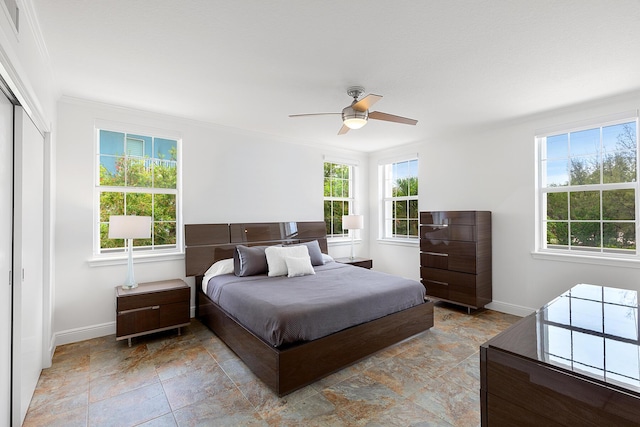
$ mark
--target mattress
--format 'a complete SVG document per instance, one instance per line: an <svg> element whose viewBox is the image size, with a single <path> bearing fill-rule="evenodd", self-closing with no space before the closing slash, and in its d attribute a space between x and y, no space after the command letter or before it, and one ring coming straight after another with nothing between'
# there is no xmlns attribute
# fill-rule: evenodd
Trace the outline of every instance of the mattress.
<svg viewBox="0 0 640 427"><path fill-rule="evenodd" d="M332 262L314 268L316 274L299 277L269 277L265 275L238 277L232 274L225 274L212 278L207 285L207 296L253 333L275 347L290 343L314 340L341 330L382 317L424 303L425 287L416 281L345 264Z"/></svg>

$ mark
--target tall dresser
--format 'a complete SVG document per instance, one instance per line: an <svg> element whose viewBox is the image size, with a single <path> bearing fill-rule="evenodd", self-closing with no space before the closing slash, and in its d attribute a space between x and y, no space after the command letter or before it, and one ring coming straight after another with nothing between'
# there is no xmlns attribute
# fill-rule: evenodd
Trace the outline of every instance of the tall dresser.
<svg viewBox="0 0 640 427"><path fill-rule="evenodd" d="M491 231L491 211L431 211L429 212L420 212L420 246L421 280L429 297L475 309L483 307L492 300L492 254Z"/></svg>

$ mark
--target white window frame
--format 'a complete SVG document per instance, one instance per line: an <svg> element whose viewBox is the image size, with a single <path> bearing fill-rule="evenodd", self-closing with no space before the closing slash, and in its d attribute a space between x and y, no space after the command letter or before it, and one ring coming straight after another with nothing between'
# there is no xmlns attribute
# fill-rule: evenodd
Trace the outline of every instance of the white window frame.
<svg viewBox="0 0 640 427"><path fill-rule="evenodd" d="M637 110L584 121L577 123L536 131L535 143L536 147L535 169L536 173L536 183L535 248L533 254L535 258L572 261L577 262L598 262L605 265L619 265L623 263L640 261L640 245L636 245L635 254L631 251L617 251L613 249L605 250L601 236L601 243L600 248L593 248L577 247L561 248L547 247L547 233L546 194L556 192L589 191L628 189L633 189L635 193L635 220L628 221L635 221L636 239L640 238L640 194L638 181L640 177L640 160L638 140L639 123ZM552 136L611 126L634 121L636 125L636 182L606 183L552 187L546 187L545 178L544 162L546 158L546 138ZM601 210L599 222L604 222ZM601 171L600 176L602 177L602 162L600 162Z"/></svg>
<svg viewBox="0 0 640 427"><path fill-rule="evenodd" d="M179 259L184 256L184 245L182 207L182 136L177 132L137 125L100 120L96 120L94 127L94 180L93 227L93 256L88 262L92 266L119 264L121 260L126 259L126 249L103 252L100 246L100 195L102 191L133 192L141 192L140 189L146 189L141 193L166 194L176 194L176 246L171 248L161 247L134 247L133 258L151 261ZM176 161L177 173L175 189L134 187L112 187L100 185L100 130L125 133L125 140L130 135L140 135L177 141L177 157Z"/></svg>
<svg viewBox="0 0 640 427"><path fill-rule="evenodd" d="M347 202L348 206L348 212L351 214L356 214L356 190L355 186L357 178L356 178L358 162L346 159L341 159L325 156L323 163L323 218L324 216L324 202L331 201L338 201ZM324 196L324 167L326 163L337 164L337 165L346 166L349 168L349 195L345 197ZM334 242L346 241L350 242L348 230L343 229L343 233L339 234L327 235L328 242ZM359 230L355 230L356 234L354 234L355 239L360 239Z"/></svg>
<svg viewBox="0 0 640 427"><path fill-rule="evenodd" d="M392 173L393 165L406 162L417 161L419 171L419 160L417 154L413 154L390 159L381 160L378 165L380 182L379 191L380 196L379 235L379 240L384 242L415 245L419 243L419 222L418 225L418 235L405 237L393 236L393 231L391 223L393 216L392 207L393 203L387 202L415 200L419 205L419 195L420 191L419 180L419 173L415 176L418 180L418 195L395 197L391 195L390 196L393 182L388 175ZM418 210L418 223L419 221L419 208Z"/></svg>

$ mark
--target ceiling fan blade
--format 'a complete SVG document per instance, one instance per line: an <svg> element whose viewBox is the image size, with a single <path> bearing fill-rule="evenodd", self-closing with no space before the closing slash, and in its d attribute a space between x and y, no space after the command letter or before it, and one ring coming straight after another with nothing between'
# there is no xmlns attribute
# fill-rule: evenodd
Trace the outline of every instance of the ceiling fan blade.
<svg viewBox="0 0 640 427"><path fill-rule="evenodd" d="M337 135L342 135L347 133L350 129L350 128L343 124Z"/></svg>
<svg viewBox="0 0 640 427"><path fill-rule="evenodd" d="M376 111L369 113L369 119L381 120L399 123L413 125L417 124L417 120L390 114Z"/></svg>
<svg viewBox="0 0 640 427"><path fill-rule="evenodd" d="M292 114L288 116L290 117L300 117L309 116L328 115L339 115L342 113L338 112L334 112L336 113L314 113L296 114Z"/></svg>
<svg viewBox="0 0 640 427"><path fill-rule="evenodd" d="M368 110L371 106L381 99L383 97L380 95L370 94L365 97L359 101L352 105L352 108L357 111L364 111Z"/></svg>

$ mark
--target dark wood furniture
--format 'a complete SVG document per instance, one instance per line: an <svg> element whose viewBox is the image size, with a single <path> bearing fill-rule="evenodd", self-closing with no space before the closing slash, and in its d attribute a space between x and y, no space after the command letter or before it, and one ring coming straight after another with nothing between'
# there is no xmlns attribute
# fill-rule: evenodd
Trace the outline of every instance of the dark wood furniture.
<svg viewBox="0 0 640 427"><path fill-rule="evenodd" d="M222 339L265 384L282 396L313 382L388 346L401 341L433 326L433 302L427 301L423 304L359 325L341 331L313 341L274 347L251 332L211 300L202 290L202 275L214 261L232 257L236 244L257 245L287 244L318 240L323 253L327 253L326 229L324 221L312 222L213 224L185 225L186 258L186 276L196 276L196 317Z"/></svg>
<svg viewBox="0 0 640 427"><path fill-rule="evenodd" d="M640 426L640 351L638 305L637 292L591 285L577 285L536 312L524 318L507 330L482 345L480 351L481 391L480 389L482 426Z"/></svg>
<svg viewBox="0 0 640 427"><path fill-rule="evenodd" d="M483 307L492 300L492 254L491 231L491 211L433 211L431 212L420 212L420 263L421 279L429 297L453 303L475 309Z"/></svg>
<svg viewBox="0 0 640 427"><path fill-rule="evenodd" d="M177 279L163 281L144 283L133 289L124 289L120 286L116 287L116 340L128 339L129 346L131 346L131 338L151 333L177 328L180 335L181 327L190 325L190 287L182 280Z"/></svg>
<svg viewBox="0 0 640 427"><path fill-rule="evenodd" d="M373 261L371 259L356 257L352 259L349 257L345 257L341 258L337 258L333 259L337 262L356 266L368 269L371 269L373 265Z"/></svg>

